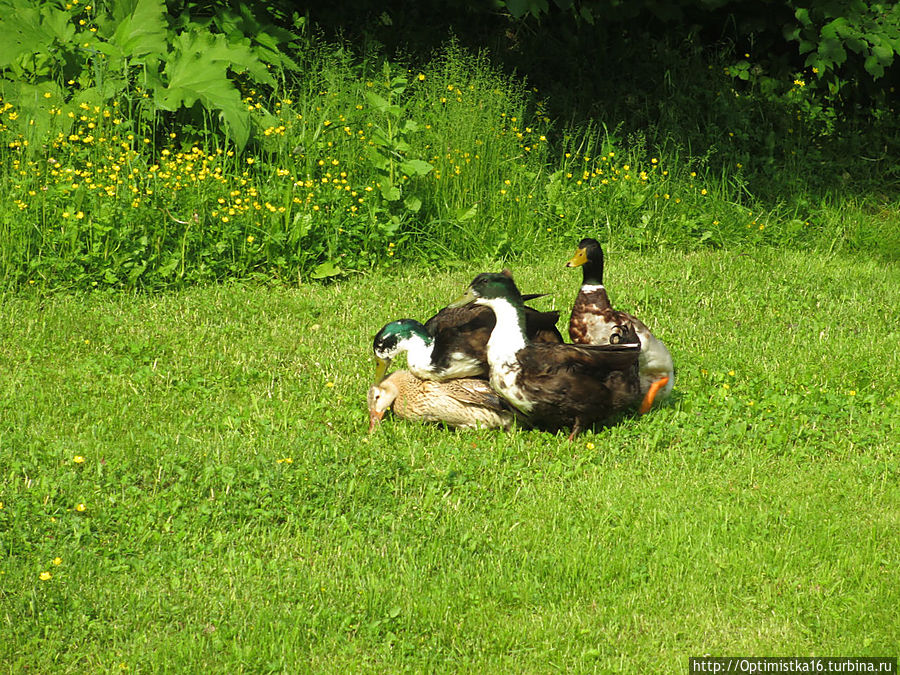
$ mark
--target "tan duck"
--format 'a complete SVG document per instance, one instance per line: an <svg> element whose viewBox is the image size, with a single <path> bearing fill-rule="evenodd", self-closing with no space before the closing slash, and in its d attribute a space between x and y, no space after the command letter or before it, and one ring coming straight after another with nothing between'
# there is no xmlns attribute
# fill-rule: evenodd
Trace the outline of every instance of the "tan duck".
<svg viewBox="0 0 900 675"><path fill-rule="evenodd" d="M533 343L526 337L524 301L511 278L503 274L481 273L472 281L466 294L449 307L462 306L472 303L489 307L496 316L496 323L487 345L487 360L489 365L491 387L516 409L532 426L549 431L571 428L570 441L582 430L636 403L640 398L638 371L640 345L634 329L623 325L608 344L600 346L586 345Z"/></svg>
<svg viewBox="0 0 900 675"><path fill-rule="evenodd" d="M370 424L368 429L372 432L389 408L398 418L416 421L441 423L458 428L496 428L509 429L516 417L512 408L494 392L487 380L471 378L460 378L442 381L420 379L407 370L399 370L393 372L379 383L371 385L367 397Z"/></svg>
<svg viewBox="0 0 900 675"><path fill-rule="evenodd" d="M662 400L670 394L674 385L674 367L672 358L668 350L643 322L626 312L613 309L603 282L604 255L600 243L590 237L581 240L573 257L566 263L567 267L583 267L583 281L573 307L569 325L570 338L574 344L597 345L610 344L610 338L624 325L631 327L636 333L641 343L639 363L640 390L644 398L639 411L646 414L655 400Z"/></svg>

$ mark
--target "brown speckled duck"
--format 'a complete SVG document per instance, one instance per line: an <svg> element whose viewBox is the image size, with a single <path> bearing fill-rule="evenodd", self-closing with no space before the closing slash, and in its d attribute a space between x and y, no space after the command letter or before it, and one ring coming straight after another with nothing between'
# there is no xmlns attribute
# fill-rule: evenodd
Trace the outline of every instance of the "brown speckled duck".
<svg viewBox="0 0 900 675"><path fill-rule="evenodd" d="M575 344L596 345L609 344L610 338L623 324L634 330L641 342L641 349L639 361L640 387L644 399L639 409L643 413L647 412L655 400L662 400L670 394L674 384L674 369L672 357L662 341L655 337L644 323L630 314L613 309L603 282L604 255L599 242L591 238L581 239L573 257L566 263L567 267L583 267L583 281L575 301L569 323L570 340Z"/></svg>
<svg viewBox="0 0 900 675"><path fill-rule="evenodd" d="M399 370L393 372L379 383L371 385L367 396L370 424L368 429L372 432L389 408L397 417L408 420L441 423L458 428L496 428L509 429L516 417L514 410L492 389L487 380L471 378L460 378L443 381L424 380L417 377L407 370Z"/></svg>

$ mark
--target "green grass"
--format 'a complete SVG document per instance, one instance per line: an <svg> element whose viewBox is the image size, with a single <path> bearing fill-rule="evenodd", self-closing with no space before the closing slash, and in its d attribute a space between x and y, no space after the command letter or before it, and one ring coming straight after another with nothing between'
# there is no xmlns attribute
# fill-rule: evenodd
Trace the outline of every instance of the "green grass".
<svg viewBox="0 0 900 675"><path fill-rule="evenodd" d="M608 249L607 281L615 302L645 318L668 344L678 367L675 393L663 408L567 443L564 436L537 432L456 432L389 419L367 437L364 392L373 372L370 338L384 322L404 316L425 317L457 295L476 272L500 267L494 262L442 271L414 268L322 286L219 285L160 295L4 295L0 307L0 659L3 672L147 672L202 669L211 672L332 672L469 671L683 672L690 655L893 655L900 646L896 570L900 561L900 396L896 384L900 268L861 257L772 250L638 253ZM514 267L522 289L554 293L538 304L568 314L580 277L561 266L572 251L555 247Z"/></svg>

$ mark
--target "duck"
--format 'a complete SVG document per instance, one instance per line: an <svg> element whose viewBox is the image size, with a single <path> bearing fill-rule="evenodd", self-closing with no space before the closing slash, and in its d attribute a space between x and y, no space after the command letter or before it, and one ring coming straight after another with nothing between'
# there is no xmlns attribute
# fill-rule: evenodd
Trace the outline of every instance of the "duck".
<svg viewBox="0 0 900 675"><path fill-rule="evenodd" d="M594 345L609 344L611 335L615 334L624 325L634 330L641 342L641 351L639 359L639 372L642 400L639 410L642 414L648 412L655 401L659 402L669 396L674 386L674 364L670 353L662 341L658 339L642 321L630 314L612 307L603 281L604 255L600 243L594 238L584 238L579 242L572 258L566 263L566 267L581 267L583 271L583 281L575 300L569 322L569 336L573 344Z"/></svg>
<svg viewBox="0 0 900 675"><path fill-rule="evenodd" d="M460 378L443 381L437 381L418 378L408 370L396 370L379 382L371 385L367 395L369 414L369 432L374 431L388 409L392 409L395 416L407 420L442 423L455 428L492 428L509 429L517 418L513 408L494 392L487 380L474 378Z"/></svg>
<svg viewBox="0 0 900 675"><path fill-rule="evenodd" d="M388 322L378 331L373 340L373 351L376 361L375 383L379 382L384 376L393 360L405 351L407 358L407 368L418 378L438 381L466 377L485 377L488 373L486 346L495 324L494 314L486 307L471 305L462 307L445 307L424 323L408 318ZM530 340L539 343L563 343L563 338L556 326L559 319L559 311L541 311L525 306L525 329ZM525 300L543 297L540 293L525 296Z"/></svg>
<svg viewBox="0 0 900 675"><path fill-rule="evenodd" d="M497 319L486 346L490 386L501 396L533 427L550 431L571 428L570 441L583 430L633 405L640 398L638 368L641 345L632 325L623 324L612 334L607 345L550 344L533 342L528 338L523 299L512 278L504 274L482 273L473 279L464 295L448 306L454 307L474 304L488 307Z"/></svg>

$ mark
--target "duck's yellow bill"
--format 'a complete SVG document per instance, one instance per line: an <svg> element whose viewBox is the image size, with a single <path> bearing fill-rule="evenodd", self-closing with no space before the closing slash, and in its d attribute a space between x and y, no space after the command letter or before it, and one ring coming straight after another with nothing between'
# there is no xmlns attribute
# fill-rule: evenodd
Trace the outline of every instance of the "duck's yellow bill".
<svg viewBox="0 0 900 675"><path fill-rule="evenodd" d="M388 369L391 363L391 359L383 359L377 356L376 359L375 384L378 385L385 377Z"/></svg>
<svg viewBox="0 0 900 675"><path fill-rule="evenodd" d="M449 308L455 308L464 306L469 304L475 301L478 297L470 287L465 293L447 306Z"/></svg>
<svg viewBox="0 0 900 675"><path fill-rule="evenodd" d="M588 261L586 251L584 248L578 248L575 253L573 257L566 263L565 267L576 267L584 265Z"/></svg>

